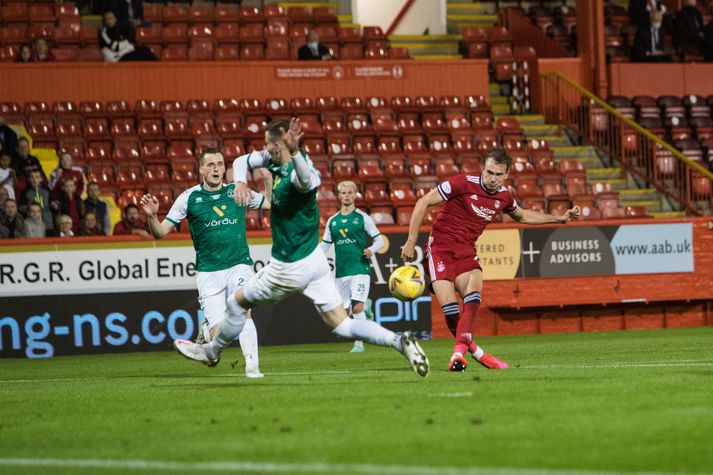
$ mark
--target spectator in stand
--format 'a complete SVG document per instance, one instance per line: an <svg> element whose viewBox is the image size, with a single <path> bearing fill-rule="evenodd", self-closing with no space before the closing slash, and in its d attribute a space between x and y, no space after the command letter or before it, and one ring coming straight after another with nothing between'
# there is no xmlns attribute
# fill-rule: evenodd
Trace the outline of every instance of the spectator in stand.
<svg viewBox="0 0 713 475"><path fill-rule="evenodd" d="M82 218L80 227L79 232L79 236L105 236L105 234L98 222L96 214L90 211L85 213Z"/></svg>
<svg viewBox="0 0 713 475"><path fill-rule="evenodd" d="M43 219L41 206L37 203L34 202L29 204L27 216L24 221L25 223L25 233L27 238L44 238L47 234L47 228Z"/></svg>
<svg viewBox="0 0 713 475"><path fill-rule="evenodd" d="M13 129L7 125L6 125L4 116L0 115L0 141L2 144L1 150L11 153L16 150L18 139L17 135Z"/></svg>
<svg viewBox="0 0 713 475"><path fill-rule="evenodd" d="M20 212L24 213L28 212L30 204L37 203L41 209L41 216L47 230L53 229L53 223L50 192L48 188L43 185L41 174L36 170L31 172L28 184L20 196Z"/></svg>
<svg viewBox="0 0 713 475"><path fill-rule="evenodd" d="M695 54L700 54L703 50L703 28L704 24L702 15L696 6L697 0L686 0L682 9L676 13L674 27L674 45L682 61L686 52L691 52Z"/></svg>
<svg viewBox="0 0 713 475"><path fill-rule="evenodd" d="M132 24L126 21L119 24L116 14L112 11L106 11L103 16L103 26L99 32L99 43L104 60L108 62L127 61L155 61L156 58L148 47L143 46L135 47L135 31Z"/></svg>
<svg viewBox="0 0 713 475"><path fill-rule="evenodd" d="M73 224L72 218L67 215L62 214L57 217L57 229L50 232L46 235L53 237L74 237Z"/></svg>
<svg viewBox="0 0 713 475"><path fill-rule="evenodd" d="M46 40L43 38L37 38L34 43L33 61L38 62L50 62L55 61L55 57L48 46Z"/></svg>
<svg viewBox="0 0 713 475"><path fill-rule="evenodd" d="M713 62L713 19L703 28L703 41L704 55L705 61Z"/></svg>
<svg viewBox="0 0 713 475"><path fill-rule="evenodd" d="M11 166L11 155L7 152L0 152L0 186L7 190L8 197L15 200L16 173L15 171Z"/></svg>
<svg viewBox="0 0 713 475"><path fill-rule="evenodd" d="M25 188L31 172L35 170L39 170L43 179L43 183L47 183L46 177L42 169L40 161L34 156L30 154L30 148L29 141L24 137L20 137L17 142L15 157L13 157L12 168L16 171L17 185L16 185L18 189L24 189Z"/></svg>
<svg viewBox="0 0 713 475"><path fill-rule="evenodd" d="M639 26L636 32L632 47L631 60L641 62L664 62L671 61L671 57L664 52L664 30L661 28L663 19L663 13L659 11L650 12L650 24L647 26Z"/></svg>
<svg viewBox="0 0 713 475"><path fill-rule="evenodd" d="M660 0L630 0L629 5L628 12L631 24L639 26L649 26L650 20L650 12L659 11L663 14L666 8L661 2Z"/></svg>
<svg viewBox="0 0 713 475"><path fill-rule="evenodd" d="M150 236L146 229L147 227L143 219L141 219L137 205L133 204L128 204L124 210L124 218L114 226L114 235L138 235L145 238Z"/></svg>
<svg viewBox="0 0 713 475"><path fill-rule="evenodd" d="M62 189L62 193L57 200L53 202L55 210L60 214L69 216L72 220L74 233L78 232L78 226L82 215L84 214L83 203L80 196L77 192L76 185L73 180L67 180L63 182Z"/></svg>
<svg viewBox="0 0 713 475"><path fill-rule="evenodd" d="M311 30L306 34L306 44L299 48L298 53L298 60L330 60L334 59L329 48L319 43L317 31Z"/></svg>
<svg viewBox="0 0 713 475"><path fill-rule="evenodd" d="M23 44L18 52L16 57L15 62L21 63L34 62L33 53L31 45L27 44Z"/></svg>
<svg viewBox="0 0 713 475"><path fill-rule="evenodd" d="M111 230L111 224L108 207L106 203L99 199L100 191L98 183L94 182L90 182L87 187L87 197L84 203L84 207L85 213L94 212L97 220L106 235L109 235Z"/></svg>
<svg viewBox="0 0 713 475"><path fill-rule="evenodd" d="M84 176L82 168L77 166L73 166L73 160L71 154L67 153L63 153L60 158L59 166L50 174L49 181L49 187L52 193L53 197L57 197L62 193L62 183L68 179L75 181L77 192L81 195L84 191Z"/></svg>
<svg viewBox="0 0 713 475"><path fill-rule="evenodd" d="M25 225L24 220L18 212L17 203L12 199L8 198L5 202L3 207L4 213L0 217L0 238L5 239L21 238L26 237Z"/></svg>
<svg viewBox="0 0 713 475"><path fill-rule="evenodd" d="M2 216L4 207L4 204L9 198L7 190L3 187L0 187L0 216Z"/></svg>
<svg viewBox="0 0 713 475"><path fill-rule="evenodd" d="M143 22L144 13L143 12L143 0L103 0L102 12L111 11L115 13L119 22L131 22L133 25L138 26Z"/></svg>

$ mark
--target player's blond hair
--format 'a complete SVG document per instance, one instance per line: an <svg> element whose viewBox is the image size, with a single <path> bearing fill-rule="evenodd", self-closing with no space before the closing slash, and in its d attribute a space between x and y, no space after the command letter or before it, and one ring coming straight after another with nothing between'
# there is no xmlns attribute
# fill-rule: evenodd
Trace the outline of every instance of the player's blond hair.
<svg viewBox="0 0 713 475"><path fill-rule="evenodd" d="M337 189L338 192L342 190L343 189L350 188L355 192L357 192L357 187L355 182L351 181L343 181L339 183L338 182Z"/></svg>

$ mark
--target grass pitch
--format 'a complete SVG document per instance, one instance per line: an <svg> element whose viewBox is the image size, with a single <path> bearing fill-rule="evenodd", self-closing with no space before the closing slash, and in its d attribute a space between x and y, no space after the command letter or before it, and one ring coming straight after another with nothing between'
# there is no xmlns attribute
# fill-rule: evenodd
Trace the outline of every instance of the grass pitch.
<svg viewBox="0 0 713 475"><path fill-rule="evenodd" d="M713 327L692 329L488 338L478 339L485 349L510 362L511 370L489 371L472 362L464 374L445 371L452 348L450 340L423 342L433 370L425 381L413 373L402 356L392 350L368 346L364 354L350 354L351 343L261 348L262 381L244 378L242 358L238 348L226 351L219 366L210 369L184 359L174 352L67 357L44 360L0 360L0 474L181 473L272 473L507 474L649 472L713 473Z"/></svg>

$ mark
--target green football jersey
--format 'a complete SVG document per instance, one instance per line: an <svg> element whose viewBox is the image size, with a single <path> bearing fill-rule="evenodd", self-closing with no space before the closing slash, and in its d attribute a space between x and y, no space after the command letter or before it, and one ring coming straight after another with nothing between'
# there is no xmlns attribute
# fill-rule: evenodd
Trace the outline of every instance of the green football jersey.
<svg viewBox="0 0 713 475"><path fill-rule="evenodd" d="M234 200L234 184L229 184L216 191L207 191L199 184L183 192L174 203L166 217L169 222L177 225L186 217L188 221L190 232L196 254L196 269L201 272L209 272L223 270L239 264L253 264L247 244L245 218L246 208L236 204ZM260 208L264 200L262 195L254 192L249 207Z"/></svg>
<svg viewBox="0 0 713 475"><path fill-rule="evenodd" d="M327 222L322 242L335 245L336 278L354 275L365 274L370 274L370 260L362 253L369 245L380 234L372 218L361 210L357 209L346 215L339 212L331 217Z"/></svg>
<svg viewBox="0 0 713 475"><path fill-rule="evenodd" d="M270 216L270 223L273 241L271 256L281 262L294 262L304 258L313 252L319 242L319 212L316 196L318 187L321 181L318 173L304 153L300 151L300 156L294 160L307 160L311 168L309 191L299 191L297 176L292 162L285 164L270 164L269 169L273 176L273 189Z"/></svg>

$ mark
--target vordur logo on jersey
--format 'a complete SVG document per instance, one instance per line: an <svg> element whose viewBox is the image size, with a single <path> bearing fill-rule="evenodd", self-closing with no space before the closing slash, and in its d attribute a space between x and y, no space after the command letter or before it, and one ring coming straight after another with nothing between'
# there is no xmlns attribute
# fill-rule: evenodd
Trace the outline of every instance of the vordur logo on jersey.
<svg viewBox="0 0 713 475"><path fill-rule="evenodd" d="M238 219L236 218L233 219L225 217L224 219L220 220L214 220L204 223L204 227L215 227L225 225L233 225L238 223ZM219 208L218 206L213 206L213 210L219 217L224 217L224 213L223 211L227 209L227 205L223 205Z"/></svg>

